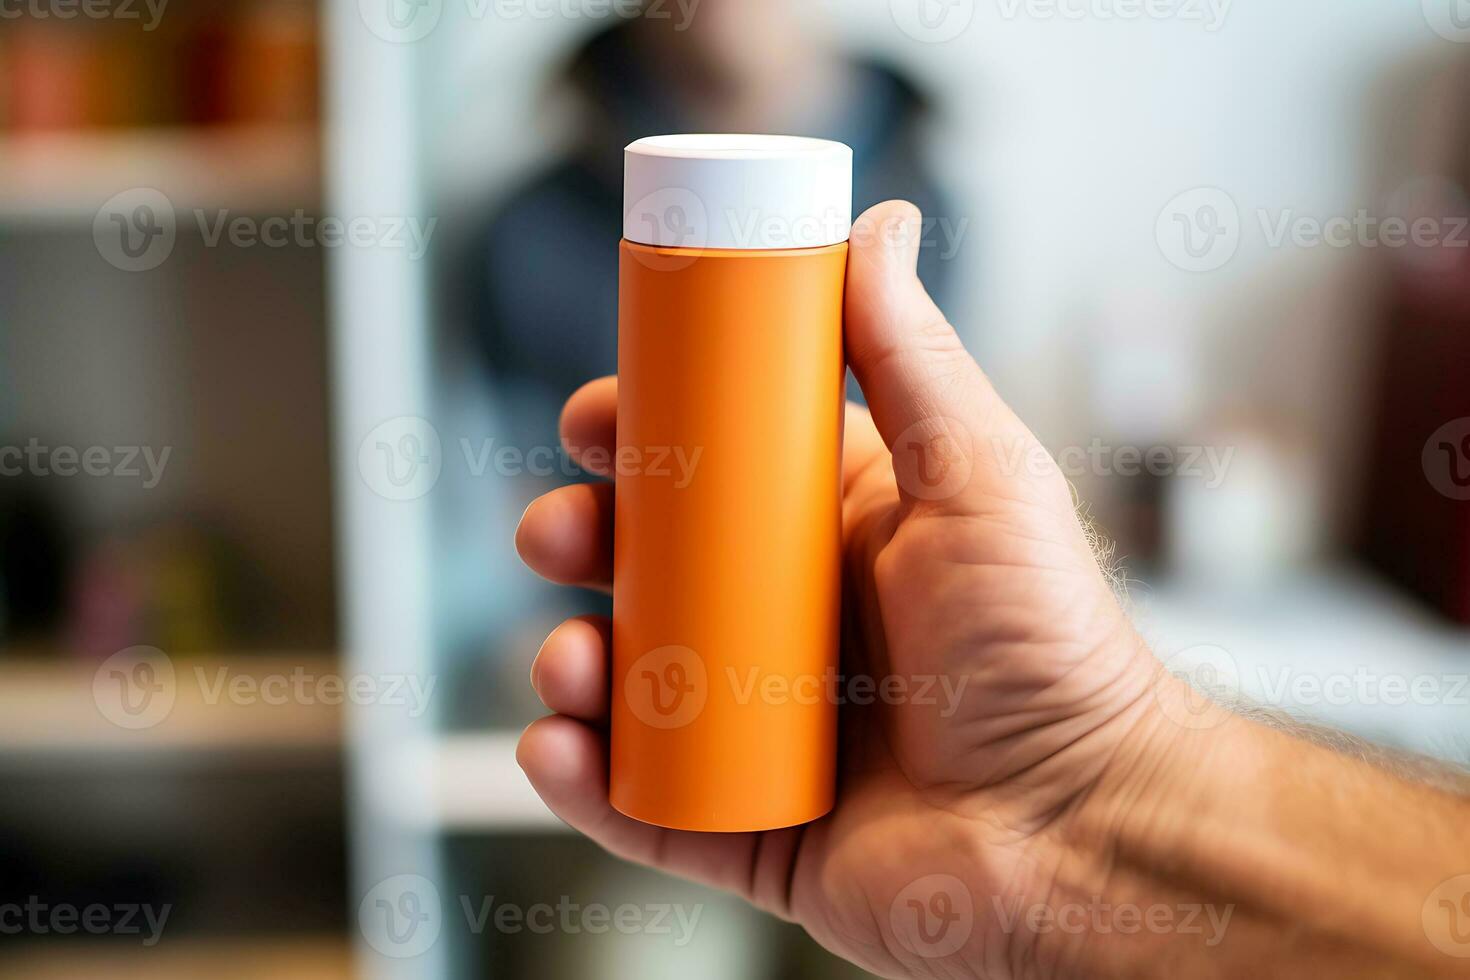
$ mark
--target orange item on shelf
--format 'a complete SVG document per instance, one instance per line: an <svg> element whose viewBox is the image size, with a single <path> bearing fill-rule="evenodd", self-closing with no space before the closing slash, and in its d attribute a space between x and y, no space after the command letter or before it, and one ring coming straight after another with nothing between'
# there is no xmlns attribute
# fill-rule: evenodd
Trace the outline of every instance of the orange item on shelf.
<svg viewBox="0 0 1470 980"><path fill-rule="evenodd" d="M231 121L244 124L285 124L310 122L317 117L318 85L318 49L315 14L310 6L291 0L262 3L234 24L225 111Z"/></svg>
<svg viewBox="0 0 1470 980"><path fill-rule="evenodd" d="M60 29L54 26L29 23L14 23L6 27L4 46L6 77L1 91L8 90L4 118L10 129L19 132L82 128L95 124L93 96L101 81L103 63L100 43L93 32Z"/></svg>

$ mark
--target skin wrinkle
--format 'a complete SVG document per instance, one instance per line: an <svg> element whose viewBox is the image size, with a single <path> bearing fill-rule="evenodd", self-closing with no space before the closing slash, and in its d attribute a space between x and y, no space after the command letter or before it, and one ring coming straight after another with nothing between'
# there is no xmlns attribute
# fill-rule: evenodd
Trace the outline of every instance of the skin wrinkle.
<svg viewBox="0 0 1470 980"><path fill-rule="evenodd" d="M811 825L807 824L796 828L794 832L795 836L791 852L792 855L788 862L788 871L783 892L783 917L790 919L796 878L803 853L801 849L801 844Z"/></svg>
<svg viewBox="0 0 1470 980"><path fill-rule="evenodd" d="M758 895L757 886L762 865L761 859L764 846L768 835L763 833L759 833L754 835L751 847L752 852L749 860L750 864L746 892L747 899L760 904L757 900Z"/></svg>

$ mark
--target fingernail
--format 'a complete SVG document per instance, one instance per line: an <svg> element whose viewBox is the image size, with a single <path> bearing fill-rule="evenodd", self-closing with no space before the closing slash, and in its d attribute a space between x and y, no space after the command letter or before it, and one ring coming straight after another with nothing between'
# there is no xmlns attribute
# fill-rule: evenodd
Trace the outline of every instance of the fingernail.
<svg viewBox="0 0 1470 980"><path fill-rule="evenodd" d="M513 535L513 547L522 563L526 564L523 548L522 533L527 515L532 507L534 507L536 500L532 500L523 511L521 516L518 520Z"/></svg>
<svg viewBox="0 0 1470 980"><path fill-rule="evenodd" d="M539 697L541 694L539 687L540 665L540 651L539 651L534 659L530 669L529 676L530 683L533 689Z"/></svg>

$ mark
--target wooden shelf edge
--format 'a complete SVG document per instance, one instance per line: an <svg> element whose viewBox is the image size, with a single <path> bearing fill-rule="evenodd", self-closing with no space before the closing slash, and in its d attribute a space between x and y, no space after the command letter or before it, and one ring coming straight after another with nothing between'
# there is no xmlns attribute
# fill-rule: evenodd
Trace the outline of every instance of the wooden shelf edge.
<svg viewBox="0 0 1470 980"><path fill-rule="evenodd" d="M79 131L0 135L0 219L20 223L89 223L114 195L136 188L152 188L162 192L176 208L227 209L244 212L314 211L321 199L320 133L315 125L294 125Z"/></svg>
<svg viewBox="0 0 1470 980"><path fill-rule="evenodd" d="M342 743L342 708L313 685L309 696L278 695L297 673L309 680L339 675L342 669L336 656L317 652L300 654L173 657L175 676L169 693L156 710L136 718L121 714L98 664L16 658L0 660L0 755L13 762L155 756L174 759L202 753L234 753L338 751ZM244 683L244 694L230 694L228 684ZM265 678L281 678L268 687L259 683Z"/></svg>

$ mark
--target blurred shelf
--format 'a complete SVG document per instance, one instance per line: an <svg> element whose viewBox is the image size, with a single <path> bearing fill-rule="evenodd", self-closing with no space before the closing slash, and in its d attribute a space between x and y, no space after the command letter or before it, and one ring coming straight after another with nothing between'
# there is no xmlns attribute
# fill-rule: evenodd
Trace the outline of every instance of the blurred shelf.
<svg viewBox="0 0 1470 980"><path fill-rule="evenodd" d="M248 653L230 656L174 657L173 702L150 727L125 728L107 717L118 713L115 705L104 706L96 688L97 666L78 662L0 659L0 762L11 765L129 761L150 764L177 764L205 758L217 761L221 755L269 756L314 761L341 748L342 707L317 698L281 698L270 692L279 688L252 688L261 693L232 698L229 685L244 677L250 686L266 678L293 677L299 672L310 678L337 676L342 670L335 656L316 652L300 655Z"/></svg>
<svg viewBox="0 0 1470 980"><path fill-rule="evenodd" d="M194 127L159 129L131 129L15 134L0 133L0 221L51 224L91 223L100 208L117 193L137 187L157 188L177 207L223 209L246 213L290 213L299 208L311 213L321 201L320 135L313 125L247 127Z"/></svg>
<svg viewBox="0 0 1470 980"><path fill-rule="evenodd" d="M354 975L352 949L346 937L279 938L263 937L238 940L196 940L167 938L156 946L63 942L23 945L11 939L0 962L0 980L71 980L82 977L106 977L116 980L191 980L208 975L212 980L253 980L260 977L289 980L344 980Z"/></svg>

